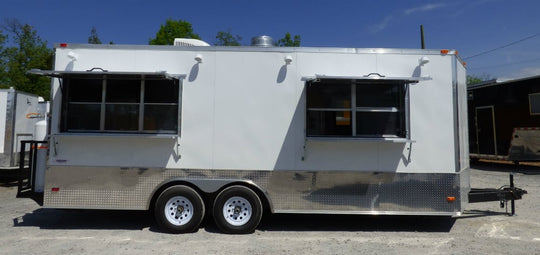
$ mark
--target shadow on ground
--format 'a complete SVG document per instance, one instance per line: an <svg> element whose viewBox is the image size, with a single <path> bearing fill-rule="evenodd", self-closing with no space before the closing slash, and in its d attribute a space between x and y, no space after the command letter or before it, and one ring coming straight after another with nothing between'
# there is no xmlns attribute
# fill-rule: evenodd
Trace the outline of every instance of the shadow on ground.
<svg viewBox="0 0 540 255"><path fill-rule="evenodd" d="M409 216L380 216L346 215L292 214L276 214L264 216L258 230L265 231L363 231L416 232L449 232L456 219L449 217ZM13 219L13 227L38 227L42 229L55 229L78 230L91 229L114 230L141 230L147 228L153 232L160 232L151 214L146 211L87 210L44 209L42 208ZM208 232L220 233L210 217L206 217L201 226Z"/></svg>
<svg viewBox="0 0 540 255"><path fill-rule="evenodd" d="M18 180L19 178L12 173L16 170L12 170L10 169L8 170L4 169L0 169L0 186L5 187L13 187L18 185Z"/></svg>
<svg viewBox="0 0 540 255"><path fill-rule="evenodd" d="M13 219L13 223L14 227L38 227L42 229L110 229L141 230L149 227L154 228L154 224L151 215L146 211L128 211L106 210L99 210L49 209L42 208Z"/></svg>
<svg viewBox="0 0 540 255"><path fill-rule="evenodd" d="M486 210L465 210L462 214L462 215L457 217L457 219L472 218L476 218L492 216L510 216L508 212L501 212Z"/></svg>
<svg viewBox="0 0 540 255"><path fill-rule="evenodd" d="M260 230L271 231L366 231L371 232L375 231L406 232L449 232L454 224L455 219L448 217L414 216L378 216L356 215L332 215L310 214L278 214L267 216L259 228Z"/></svg>
<svg viewBox="0 0 540 255"><path fill-rule="evenodd" d="M292 231L296 232L307 231L345 231L372 232L376 231L395 232L449 232L455 223L455 219L451 217L413 216L377 216L355 215L333 215L311 214L272 214L264 217L257 230L264 231ZM220 233L216 226L210 221L205 227L206 232Z"/></svg>

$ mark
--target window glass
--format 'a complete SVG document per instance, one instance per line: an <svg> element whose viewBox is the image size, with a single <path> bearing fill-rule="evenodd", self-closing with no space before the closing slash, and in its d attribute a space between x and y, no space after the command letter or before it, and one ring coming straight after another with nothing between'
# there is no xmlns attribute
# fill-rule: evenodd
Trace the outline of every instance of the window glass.
<svg viewBox="0 0 540 255"><path fill-rule="evenodd" d="M400 116L399 112L357 112L356 124L357 130L357 136L374 136L378 137L383 136L402 136L401 123Z"/></svg>
<svg viewBox="0 0 540 255"><path fill-rule="evenodd" d="M143 127L145 131L166 131L168 130L176 133L178 124L177 122L178 110L178 105L146 105L144 108L144 127Z"/></svg>
<svg viewBox="0 0 540 255"><path fill-rule="evenodd" d="M308 83L306 88L307 122L307 136L340 137L406 137L407 132L405 121L405 84L393 81L383 81L373 82L361 80L339 79L319 80Z"/></svg>
<svg viewBox="0 0 540 255"><path fill-rule="evenodd" d="M342 111L308 111L308 122L307 131L308 135L313 136L352 136L352 127L350 117L350 111L346 112ZM346 118L348 114L349 118Z"/></svg>
<svg viewBox="0 0 540 255"><path fill-rule="evenodd" d="M179 86L174 81L168 80L145 80L145 103L177 103L178 101Z"/></svg>
<svg viewBox="0 0 540 255"><path fill-rule="evenodd" d="M85 79L73 78L75 79L70 79L67 85L69 89L68 92L69 102L102 102L102 85L103 81L100 79Z"/></svg>
<svg viewBox="0 0 540 255"><path fill-rule="evenodd" d="M530 106L530 110L531 114L540 114L540 93L536 94L530 94L529 96Z"/></svg>
<svg viewBox="0 0 540 255"><path fill-rule="evenodd" d="M106 102L111 102L132 103L136 103L140 102L140 88L141 80L136 80L132 79L128 80L112 79L107 80L106 98Z"/></svg>
<svg viewBox="0 0 540 255"><path fill-rule="evenodd" d="M96 131L100 129L100 116L101 104L69 104L67 112L67 130L77 130Z"/></svg>
<svg viewBox="0 0 540 255"><path fill-rule="evenodd" d="M64 98L61 131L66 132L100 132L163 133L174 134L178 132L179 120L178 108L179 104L179 81L175 79L169 80L145 80L139 75L131 74L127 75L121 74L115 74L104 80L100 77L84 79L79 77L73 78L68 76L64 77L66 92ZM140 89L144 83L144 90ZM105 98L102 97L105 92ZM140 101L145 98L144 102Z"/></svg>
<svg viewBox="0 0 540 255"><path fill-rule="evenodd" d="M139 104L106 104L105 121L105 130L128 131L138 131L139 113Z"/></svg>
<svg viewBox="0 0 540 255"><path fill-rule="evenodd" d="M342 84L334 82L317 82L319 83L314 83L307 86L308 108L351 108L350 84Z"/></svg>
<svg viewBox="0 0 540 255"><path fill-rule="evenodd" d="M356 88L356 99L357 97L356 106L359 107L399 107L401 94L399 92L401 87L404 85L400 84L358 84Z"/></svg>

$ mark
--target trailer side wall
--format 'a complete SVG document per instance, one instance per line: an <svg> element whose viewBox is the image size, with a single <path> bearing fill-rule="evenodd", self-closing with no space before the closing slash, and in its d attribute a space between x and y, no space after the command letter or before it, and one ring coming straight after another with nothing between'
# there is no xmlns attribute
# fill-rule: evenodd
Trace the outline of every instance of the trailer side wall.
<svg viewBox="0 0 540 255"><path fill-rule="evenodd" d="M7 91L0 91L0 143L0 153L2 153L3 154L6 150L4 146L6 139L5 133L6 135L7 119L8 95Z"/></svg>
<svg viewBox="0 0 540 255"><path fill-rule="evenodd" d="M51 149L45 187L45 205L51 207L125 209L148 209L152 195L161 185L171 181L185 181L206 192L216 192L224 184L238 181L259 187L275 212L317 212L391 214L401 213L452 215L461 212L460 175L468 166L459 145L468 142L461 138L466 135L457 122L465 121L463 103L464 71L453 54L441 54L437 51L363 50L349 49L337 50L309 49L305 51L251 48L236 50L212 47L190 48L164 48L78 47L57 49L55 62L57 71L84 71L96 67L118 72L143 72L162 71L182 75L180 90L181 112L180 133L170 135L61 132L62 92L57 78L53 82L52 128ZM402 109L407 115L407 137L369 139L354 137L315 138L306 136L306 79L319 75L353 81L374 73L386 77L406 77L420 81L407 86L407 106ZM72 51L79 57L75 62L67 56ZM421 65L420 58L429 56L429 63ZM457 197L455 203L448 203L447 196ZM195 55L202 59L200 63L195 60ZM293 59L289 64L284 59Z"/></svg>

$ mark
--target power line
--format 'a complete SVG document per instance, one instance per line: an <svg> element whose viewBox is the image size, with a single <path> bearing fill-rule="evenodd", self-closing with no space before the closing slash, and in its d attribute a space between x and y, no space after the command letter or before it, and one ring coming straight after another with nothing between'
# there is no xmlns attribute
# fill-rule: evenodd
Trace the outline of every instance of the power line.
<svg viewBox="0 0 540 255"><path fill-rule="evenodd" d="M464 60L487 54L500 49L516 44L524 41L535 37L540 35L540 33L539 33L532 35L518 40L502 46L489 50L464 58Z"/></svg>
<svg viewBox="0 0 540 255"><path fill-rule="evenodd" d="M519 61L514 62L510 62L502 64L493 65L477 67L470 67L467 69L473 70L478 69L482 69L499 67L511 65L526 63L539 61L540 59L540 58L533 58L535 59L530 59Z"/></svg>

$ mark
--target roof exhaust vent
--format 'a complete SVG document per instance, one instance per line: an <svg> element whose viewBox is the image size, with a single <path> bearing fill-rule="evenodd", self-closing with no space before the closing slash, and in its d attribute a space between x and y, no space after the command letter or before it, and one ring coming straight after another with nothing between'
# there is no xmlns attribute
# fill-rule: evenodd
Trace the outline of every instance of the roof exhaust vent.
<svg viewBox="0 0 540 255"><path fill-rule="evenodd" d="M175 38L173 46L210 46L209 44L201 40L188 38Z"/></svg>
<svg viewBox="0 0 540 255"><path fill-rule="evenodd" d="M252 38L252 41L251 46L266 47L274 47L275 45L273 39L269 36L264 35L262 36L257 36Z"/></svg>

